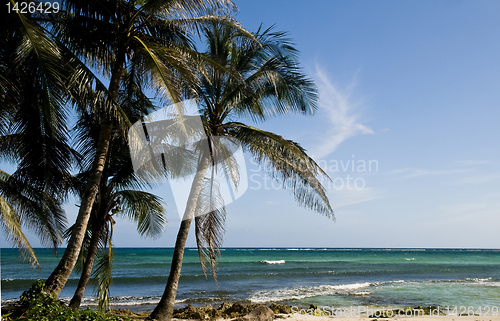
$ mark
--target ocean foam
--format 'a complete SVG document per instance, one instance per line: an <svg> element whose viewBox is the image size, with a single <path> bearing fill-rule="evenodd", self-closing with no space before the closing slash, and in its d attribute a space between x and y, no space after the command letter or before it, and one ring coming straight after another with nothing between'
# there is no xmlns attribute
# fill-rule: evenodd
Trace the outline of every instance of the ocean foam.
<svg viewBox="0 0 500 321"><path fill-rule="evenodd" d="M371 283L367 282L360 283L337 285L306 286L294 288L265 291L259 291L253 294L249 299L252 303L259 303L297 299L298 300L311 297L340 294L357 295L366 295L367 291L356 291L365 288L370 287Z"/></svg>
<svg viewBox="0 0 500 321"><path fill-rule="evenodd" d="M285 262L285 260L274 260L276 261L268 260L265 260L261 261L261 263L270 264L284 264Z"/></svg>
<svg viewBox="0 0 500 321"><path fill-rule="evenodd" d="M143 296L139 297L127 296L120 297L110 297L110 306L126 306L147 305L151 305L156 304L160 301L160 297L154 296ZM94 298L83 298L81 306L96 306L98 301ZM185 300L176 300L175 303L180 303ZM64 302L67 299L63 299ZM69 303L69 299L68 300Z"/></svg>
<svg viewBox="0 0 500 321"><path fill-rule="evenodd" d="M492 280L492 277L488 277L490 278L467 278L463 279L466 281L479 282L487 282Z"/></svg>
<svg viewBox="0 0 500 321"><path fill-rule="evenodd" d="M355 296L366 296L371 294L371 292L367 291L361 291L357 292L351 293L348 295Z"/></svg>
<svg viewBox="0 0 500 321"><path fill-rule="evenodd" d="M141 296L137 297L131 296L124 296L120 297L110 297L110 305L115 307L124 306L157 305L162 297L156 296ZM215 301L218 299L214 297L210 297L206 298L196 298L176 299L174 304L178 304L188 302L201 302L206 303L206 301ZM83 298L81 306L90 307L97 306L98 303L96 298L88 297ZM61 298L60 300L67 304L70 302L70 298Z"/></svg>

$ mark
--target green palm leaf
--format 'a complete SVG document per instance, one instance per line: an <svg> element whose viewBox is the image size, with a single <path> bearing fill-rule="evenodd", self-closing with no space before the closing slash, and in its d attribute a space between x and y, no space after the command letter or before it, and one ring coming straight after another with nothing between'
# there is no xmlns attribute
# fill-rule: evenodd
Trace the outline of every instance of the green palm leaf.
<svg viewBox="0 0 500 321"><path fill-rule="evenodd" d="M112 283L112 262L114 257L114 253L110 236L109 240L109 244L107 248L105 248L98 252L95 265L95 269L93 273L93 278L95 278L94 292L98 299L98 310L107 310L109 307L110 292L109 289Z"/></svg>
<svg viewBox="0 0 500 321"><path fill-rule="evenodd" d="M34 251L29 242L22 231L21 227L20 220L14 208L0 195L0 223L8 240L12 241L15 247L19 248L23 257L27 258L33 266L41 267Z"/></svg>
<svg viewBox="0 0 500 321"><path fill-rule="evenodd" d="M120 202L120 206L122 210L120 214L137 223L137 228L139 233L144 236L156 238L160 236L166 223L166 220L164 216L165 211L160 197L146 192L131 190L122 190L115 193Z"/></svg>
<svg viewBox="0 0 500 321"><path fill-rule="evenodd" d="M197 202L195 224L195 233L198 251L203 271L206 277L207 266L209 264L215 281L217 282L216 274L217 270L216 267L218 258L220 257L220 251L223 241L223 236L225 231L224 227L227 213L224 204L224 200L220 192L220 188L218 182L211 179L205 179L199 196Z"/></svg>
<svg viewBox="0 0 500 321"><path fill-rule="evenodd" d="M56 250L59 245L62 244L62 235L65 228L66 218L60 202L56 199L45 193L33 188L32 186L26 186L16 180L15 178L0 170L0 197L1 217L2 225L6 231L7 236L13 241L15 245L21 249L23 253L30 256L33 264L38 266L38 262L29 243L23 234L20 226L23 225L32 230L38 235L42 244L50 245Z"/></svg>
<svg viewBox="0 0 500 321"><path fill-rule="evenodd" d="M320 179L329 180L327 174L306 154L304 149L294 142L286 139L276 134L265 131L240 123L228 123L226 126L230 135L238 139L246 150L249 151L260 164L267 165L262 168L272 168L269 172L270 176L281 182L283 187L292 191L298 203L317 212L333 218L333 212Z"/></svg>
<svg viewBox="0 0 500 321"><path fill-rule="evenodd" d="M8 104L0 109L8 112L2 120L2 153L7 160L17 163L18 168L14 176L19 181L58 196L65 195L65 183L68 179L73 155L68 143L67 118L68 109L65 104L68 98L67 83L72 71L63 56L61 49L42 27L29 17L19 11L1 17L6 28L2 28L3 43L7 46L2 49L2 58L0 65L2 84L2 101Z"/></svg>

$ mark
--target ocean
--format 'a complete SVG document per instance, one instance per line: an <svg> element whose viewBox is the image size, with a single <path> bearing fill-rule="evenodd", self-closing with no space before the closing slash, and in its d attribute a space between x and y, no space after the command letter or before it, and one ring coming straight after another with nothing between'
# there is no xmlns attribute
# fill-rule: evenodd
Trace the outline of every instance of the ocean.
<svg viewBox="0 0 500 321"><path fill-rule="evenodd" d="M186 249L176 303L177 307L192 305L218 305L225 301L248 303L276 303L307 307L311 304L332 307L404 307L409 306L478 307L500 308L500 250L472 249L342 249L242 248L226 248L221 250L216 283L209 272L206 278L200 266L197 249ZM159 300L166 284L173 248L116 248L113 267L112 308L128 308L134 311L151 311ZM42 267L41 271L23 263L16 249L1 249L1 298L3 303L15 299L37 279L46 279L59 261L49 249L35 249ZM71 298L79 277L74 273L59 298ZM88 286L82 306L94 307L96 303L92 296L92 286Z"/></svg>

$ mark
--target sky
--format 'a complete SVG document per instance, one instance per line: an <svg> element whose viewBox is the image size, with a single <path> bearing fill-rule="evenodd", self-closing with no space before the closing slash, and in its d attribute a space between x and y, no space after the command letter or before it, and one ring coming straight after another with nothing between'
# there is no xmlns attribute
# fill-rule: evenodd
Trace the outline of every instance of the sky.
<svg viewBox="0 0 500 321"><path fill-rule="evenodd" d="M272 183L246 154L245 161L249 189L228 206L224 247L351 247L500 248L500 149L497 142L500 137L500 40L500 2L496 1L260 1L236 1L240 11L236 17L247 30L255 31L261 23L266 27L273 25L276 31L288 31L301 53L300 60L304 70L316 83L321 97L315 116L290 115L273 119L258 126L300 143L333 180L324 182L335 216L333 220L297 205L292 195ZM141 238L130 221L118 219L114 229L114 245L120 247L173 247L180 221L169 185L165 184L154 191L166 201L168 223L163 235L155 240ZM74 199L65 206L69 220L74 221L77 210ZM187 246L196 246L192 229ZM29 236L33 245L38 246L37 238ZM10 245L2 239L2 246Z"/></svg>

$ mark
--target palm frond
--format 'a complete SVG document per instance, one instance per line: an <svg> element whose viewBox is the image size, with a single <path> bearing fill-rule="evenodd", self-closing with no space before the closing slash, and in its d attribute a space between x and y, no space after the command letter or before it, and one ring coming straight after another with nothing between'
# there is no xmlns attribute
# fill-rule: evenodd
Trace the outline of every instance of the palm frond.
<svg viewBox="0 0 500 321"><path fill-rule="evenodd" d="M142 39L136 36L132 40L137 43L137 55L141 56L147 70L149 70L152 75L151 80L155 81L152 87L156 89L158 94L164 99L175 102L179 102L181 99L181 84L174 71L175 70L190 70L188 63L184 58L182 54L171 48L167 48L163 46L159 46L154 43L148 43ZM167 63L177 69L169 68L166 64ZM190 76L193 80L194 76Z"/></svg>
<svg viewBox="0 0 500 321"><path fill-rule="evenodd" d="M3 130L5 135L16 135L15 144L10 146L2 153L10 153L9 160L14 160L18 166L15 176L18 181L61 197L66 195L66 183L70 175L69 171L73 160L73 155L68 143L67 118L68 110L66 106L68 95L66 86L72 70L63 56L61 49L42 27L27 15L23 14L19 11L6 17L10 24L6 29L4 41L7 47L3 53L2 67L3 73L14 86L10 89L4 87L10 114L8 118L8 131Z"/></svg>
<svg viewBox="0 0 500 321"><path fill-rule="evenodd" d="M116 196L119 201L119 205L122 210L120 214L136 222L138 232L142 235L155 238L159 237L163 231L166 221L164 214L165 212L161 198L155 195L146 192L131 190L122 190L116 192Z"/></svg>
<svg viewBox="0 0 500 321"><path fill-rule="evenodd" d="M112 276L112 264L114 257L114 253L112 241L114 220L111 218L103 223L102 227L102 233L99 234L98 249L96 255L96 259L94 262L94 269L92 273L94 288L93 286L93 291L98 300L98 310L105 311L109 309L110 287L113 281Z"/></svg>
<svg viewBox="0 0 500 321"><path fill-rule="evenodd" d="M238 187L240 179L240 175L239 166L235 157L234 156L235 152L240 148L239 142L235 139L231 137L217 136L211 136L209 140L213 168L217 171L221 168L224 174L227 179L231 180L236 189Z"/></svg>
<svg viewBox="0 0 500 321"><path fill-rule="evenodd" d="M143 69L141 62L134 56L132 60L128 64L127 69L123 74L120 92L118 100L119 105L125 110L127 110L130 114L129 118L133 120L139 119L142 117L159 108L153 100L153 97L149 97L144 90L148 84L148 80L145 76L146 73Z"/></svg>
<svg viewBox="0 0 500 321"><path fill-rule="evenodd" d="M114 253L110 236L108 247L98 252L97 257L95 263L95 269L92 276L95 278L94 289L94 293L98 299L98 310L106 311L109 307L109 303L110 295L109 289L112 283L112 262L114 257Z"/></svg>
<svg viewBox="0 0 500 321"><path fill-rule="evenodd" d="M224 14L230 14L237 11L237 7L231 0L188 0L168 2L161 0L151 0L146 2L142 7L141 10L148 13L159 15L165 18L173 18L171 17L186 18L200 16L211 11L215 11Z"/></svg>
<svg viewBox="0 0 500 321"><path fill-rule="evenodd" d="M21 227L20 220L14 208L0 195L0 223L8 240L10 240L13 244L16 247L20 250L23 257L29 260L32 265L40 268L39 262L34 251L26 237L22 231Z"/></svg>
<svg viewBox="0 0 500 321"><path fill-rule="evenodd" d="M265 165L264 168L270 168L269 175L281 183L283 188L291 190L297 202L304 206L334 219L334 215L324 188L320 179L329 179L328 175L316 164L314 160L307 155L304 149L294 142L286 139L276 134L265 131L240 123L233 123L225 124L230 136L239 140L244 148L252 154L259 164Z"/></svg>
<svg viewBox="0 0 500 321"><path fill-rule="evenodd" d="M66 217L61 202L50 195L31 186L19 181L14 177L0 170L0 194L3 199L17 215L19 223L34 231L39 237L42 244L50 244L55 251L62 242L62 236L66 223ZM11 212L5 212L12 217ZM13 223L13 218L9 221ZM15 228L17 226L11 225Z"/></svg>
<svg viewBox="0 0 500 321"><path fill-rule="evenodd" d="M197 201L197 205L195 215L195 233L197 245L201 266L206 277L207 265L209 265L215 281L217 282L216 271L217 260L220 256L220 251L223 241L223 237L225 230L226 211L223 198L220 191L219 181L214 180L212 166L212 177L204 179L201 191Z"/></svg>
<svg viewBox="0 0 500 321"><path fill-rule="evenodd" d="M82 2L64 1L66 6L66 10L60 12L55 23L51 25L53 33L65 44L70 51L83 59L88 66L97 70L107 77L111 74L112 67L115 60L115 55L114 51L117 47L117 38L118 28L114 20L115 17L110 13L115 10L111 2L94 3L89 7L89 3Z"/></svg>
<svg viewBox="0 0 500 321"><path fill-rule="evenodd" d="M318 97L317 90L312 80L304 75L298 64L298 53L284 32L272 32L272 27L255 33L255 41L233 29L219 24L214 24L209 28L205 28L204 32L208 41L208 55L222 63L230 73L224 72L220 69L207 65L206 72L201 72L202 85L197 91L199 96L204 98L208 109L212 105L219 105L221 109L219 117L222 120L231 115L235 117L249 117L256 121L262 121L270 117L295 112L306 114L312 114L316 108Z"/></svg>
<svg viewBox="0 0 500 321"><path fill-rule="evenodd" d="M203 30L215 25L223 26L234 33L238 36L242 36L252 40L257 45L259 45L259 42L256 36L242 27L238 21L232 17L227 15L222 15L219 13L217 14L210 14L196 17L192 18L176 19L170 19L169 23L186 29L201 35Z"/></svg>

